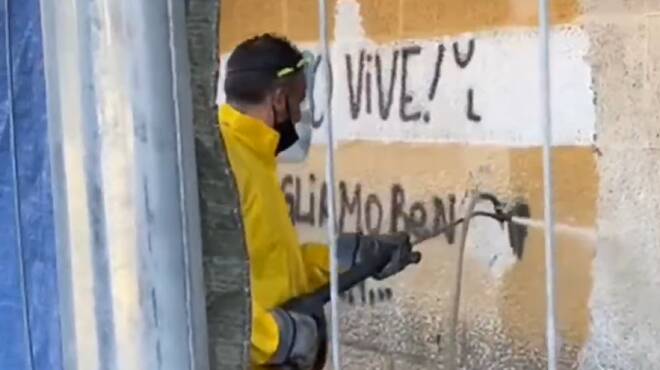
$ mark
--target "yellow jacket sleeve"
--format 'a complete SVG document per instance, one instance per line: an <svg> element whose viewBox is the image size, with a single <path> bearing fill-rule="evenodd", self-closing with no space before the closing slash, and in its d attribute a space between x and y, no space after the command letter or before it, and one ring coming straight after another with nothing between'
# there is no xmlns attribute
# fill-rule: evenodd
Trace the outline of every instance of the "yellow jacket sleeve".
<svg viewBox="0 0 660 370"><path fill-rule="evenodd" d="M307 293L311 293L330 281L330 259L329 246L322 244L308 243L302 245L304 263L310 289Z"/></svg>
<svg viewBox="0 0 660 370"><path fill-rule="evenodd" d="M266 310L257 303L253 301L252 314L252 334L251 338L252 350L252 363L259 365L264 365L274 356L278 348L279 342L279 329L276 321L272 314Z"/></svg>

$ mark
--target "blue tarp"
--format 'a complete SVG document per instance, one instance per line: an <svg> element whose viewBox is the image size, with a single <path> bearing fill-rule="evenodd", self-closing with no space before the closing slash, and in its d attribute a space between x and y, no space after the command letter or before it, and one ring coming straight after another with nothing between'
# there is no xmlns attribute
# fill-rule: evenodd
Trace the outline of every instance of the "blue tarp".
<svg viewBox="0 0 660 370"><path fill-rule="evenodd" d="M0 0L0 213L0 343L0 370L62 370L58 304L55 244L50 178L45 85L39 0Z"/></svg>

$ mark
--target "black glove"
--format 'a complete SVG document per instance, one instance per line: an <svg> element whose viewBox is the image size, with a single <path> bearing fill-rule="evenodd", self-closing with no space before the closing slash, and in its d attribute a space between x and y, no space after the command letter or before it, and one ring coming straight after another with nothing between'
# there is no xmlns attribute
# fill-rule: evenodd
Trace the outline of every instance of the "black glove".
<svg viewBox="0 0 660 370"><path fill-rule="evenodd" d="M326 359L327 344L325 319L321 308L320 312L310 313L298 312L293 310L279 309L271 311L278 325L280 339L278 348L269 365L274 366L279 369L287 369L304 370L321 369Z"/></svg>
<svg viewBox="0 0 660 370"><path fill-rule="evenodd" d="M409 234L404 232L394 234L373 236L354 234L357 245L354 256L354 265L374 264L376 271L372 277L377 280L382 280L403 271L410 264L418 263L422 258L421 253L412 251L412 245ZM350 240L347 233L343 240Z"/></svg>

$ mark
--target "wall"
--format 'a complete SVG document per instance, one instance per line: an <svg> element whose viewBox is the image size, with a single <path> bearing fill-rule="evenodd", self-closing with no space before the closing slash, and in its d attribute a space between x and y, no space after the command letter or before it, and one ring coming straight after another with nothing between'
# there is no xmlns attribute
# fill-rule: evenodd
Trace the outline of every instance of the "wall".
<svg viewBox="0 0 660 370"><path fill-rule="evenodd" d="M660 322L657 291L660 286L658 271L660 265L658 220L660 205L658 194L657 164L659 159L660 129L657 110L659 93L660 69L659 47L660 31L660 2L651 0L643 1L589 1L583 3L589 15L585 21L593 45L588 58L594 72L594 89L597 93L597 127L599 152L598 167L600 178L598 209L598 254L594 263L594 285L590 300L592 327L592 334L585 355L585 362L591 365L599 363L604 367L628 369L656 369L660 360L657 343L660 333Z"/></svg>
<svg viewBox="0 0 660 370"><path fill-rule="evenodd" d="M332 5L333 118L338 139L337 168L340 180L340 221L344 229L383 232L424 227L429 232L463 213L467 192L477 187L507 202L520 201L528 205L535 220L543 216L538 80L538 41L535 0L452 1L410 0L390 1L340 0ZM657 115L651 108L657 101L656 70L658 18L648 15L660 9L658 1L553 0L552 59L556 220L561 224L557 246L558 308L562 368L650 368L660 354L655 345L659 330L654 306L647 302L657 284L657 231L654 226L641 228L633 220L657 218L659 200L646 176L655 176L658 138ZM509 246L506 231L490 220L478 220L471 226L466 255L459 338L462 365L466 368L544 368L545 293L543 232L532 227L520 259ZM347 369L422 369L442 367L448 341L447 332L456 267L457 241L450 234L422 243L423 262L386 282L369 282L344 296L342 327ZM317 2L298 0L259 1L225 0L222 4L220 47L224 57L240 40L260 32L274 31L289 36L305 49L317 51ZM317 130L311 156L304 165L281 165L282 185L303 240L324 239L324 185L325 145L324 130ZM316 74L314 114L320 126L326 109L319 103L323 80ZM417 226L404 225L402 215L411 215ZM257 5L267 17L251 15Z"/></svg>

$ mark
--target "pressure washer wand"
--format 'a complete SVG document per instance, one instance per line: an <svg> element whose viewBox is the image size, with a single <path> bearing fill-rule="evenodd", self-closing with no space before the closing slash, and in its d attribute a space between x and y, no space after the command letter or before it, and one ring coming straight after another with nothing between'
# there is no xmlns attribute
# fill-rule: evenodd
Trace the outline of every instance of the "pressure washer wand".
<svg viewBox="0 0 660 370"><path fill-rule="evenodd" d="M373 260L362 263L343 273L339 274L338 279L338 293L346 292L383 269L388 262L388 256L383 256L378 260ZM313 305L323 305L330 301L330 284L325 284L313 293L309 295L301 297L290 302L289 305L302 306ZM464 222L465 218L459 218L446 226L435 231L419 237L413 242L413 247L440 236L445 233L450 229ZM502 223L506 222L510 217L498 213L478 212L473 212L472 218L480 216L490 218ZM410 261L410 264L416 264L420 262L419 258Z"/></svg>
<svg viewBox="0 0 660 370"><path fill-rule="evenodd" d="M381 271L389 261L388 256L384 255L380 259L364 262L350 269L349 271L339 274L338 279L338 289L339 293L345 292ZM292 305L297 307L311 305L323 305L330 301L330 284L325 284L313 293L309 295L301 297L290 302L287 306ZM445 233L449 229L458 225L464 222L465 218L459 218L446 226L418 238L413 242L413 246L417 245L440 236ZM495 213L481 212L474 212L471 217L476 217L480 216L494 219L500 222L506 222L508 216ZM410 261L410 264L416 264L420 262L420 258L416 258Z"/></svg>
<svg viewBox="0 0 660 370"><path fill-rule="evenodd" d="M378 259L365 262L353 267L349 271L339 274L338 279L338 292L342 293L349 290L363 281L371 277L379 271L381 271L389 261L388 256L384 255ZM293 300L286 305L287 307L302 308L309 307L311 308L326 304L330 299L330 284L325 284L313 293ZM411 261L411 264L420 262L418 258L416 261Z"/></svg>

